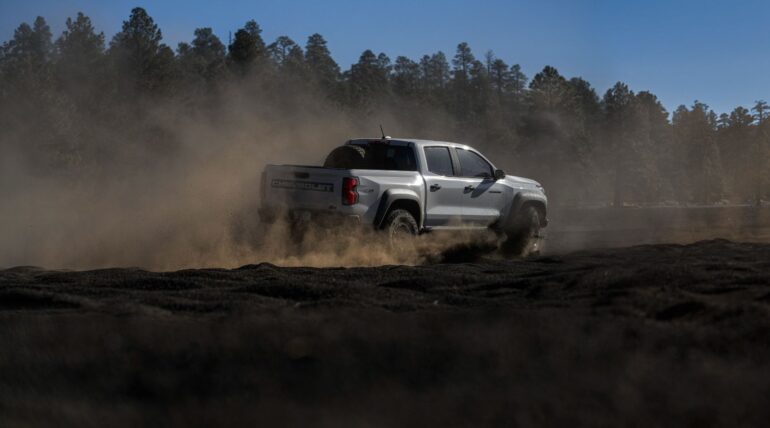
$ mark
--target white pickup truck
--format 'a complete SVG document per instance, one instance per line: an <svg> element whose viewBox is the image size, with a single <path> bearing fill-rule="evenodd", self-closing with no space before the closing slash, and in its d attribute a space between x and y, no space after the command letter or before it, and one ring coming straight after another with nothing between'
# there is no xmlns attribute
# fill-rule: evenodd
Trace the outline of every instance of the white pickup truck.
<svg viewBox="0 0 770 428"><path fill-rule="evenodd" d="M392 241L433 230L493 228L502 238L501 246L509 252L528 254L538 253L542 227L546 227L547 199L542 186L533 180L507 175L472 147L458 143L385 137L374 139L354 139L333 150L326 159L325 166L267 165L262 175L260 218L267 223L283 215L291 221L330 221L336 223L348 221L372 226L388 233Z"/></svg>

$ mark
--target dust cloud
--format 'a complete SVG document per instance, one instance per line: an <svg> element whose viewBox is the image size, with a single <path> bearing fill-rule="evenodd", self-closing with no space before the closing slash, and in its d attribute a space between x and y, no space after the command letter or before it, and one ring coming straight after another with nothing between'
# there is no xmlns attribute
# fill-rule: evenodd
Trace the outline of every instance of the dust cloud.
<svg viewBox="0 0 770 428"><path fill-rule="evenodd" d="M402 243L397 250L392 247L387 235L370 227L348 227L308 226L300 238L293 238L289 225L283 222L278 222L269 226L256 223L258 232L239 236L244 237L251 236L251 242L255 243L253 255L259 260L266 261L282 266L347 267L393 265L414 265L444 262L470 262L483 257L491 258L501 256L498 252L499 238L494 233L485 231L454 231L450 233L434 232L421 235L406 243Z"/></svg>
<svg viewBox="0 0 770 428"><path fill-rule="evenodd" d="M234 79L202 94L191 94L187 100L141 96L105 106L106 117L126 117L121 121L109 121L54 105L38 116L25 114L23 121L3 131L0 147L0 267L30 265L53 269L89 269L113 267L138 267L153 270L212 267L230 268L261 262L290 266L369 266L389 264L416 264L443 261L470 261L480 256L495 257L496 237L483 234L431 234L417 239L414 250L393 254L383 236L371 230L310 230L301 242L293 242L285 224L267 228L258 219L260 173L267 163L320 164L331 149L351 138L378 135L380 123L388 135L468 142L479 148L510 173L547 181L560 173L546 169L535 175L508 167L520 164L510 149L490 142L458 126L446 111L408 103L397 105L373 102L356 109L340 106L308 85L269 86L263 78ZM594 247L671 241L675 232L682 242L713 238L699 232L718 231L720 237L769 239L767 211L692 210L674 207L650 217L646 212L607 208L596 210L552 211L547 246L558 252ZM660 233L654 240L648 237L650 229Z"/></svg>
<svg viewBox="0 0 770 428"><path fill-rule="evenodd" d="M264 92L259 80L242 80L219 88L206 107L185 109L183 104L139 99L130 107L142 112L130 127L149 131L122 135L123 130L99 123L89 123L90 133L74 143L78 150L56 152L56 162L66 157L67 169L56 168L40 163L36 150L50 150L20 136L2 147L0 178L0 266L34 265L54 269L86 269L127 266L163 270L198 267L236 267L248 263L267 262L289 265L345 266L419 262L420 258L396 258L388 254L379 236L365 241L371 244L364 248L360 236L311 232L301 245L289 245L285 227L267 230L258 223L259 174L267 163L319 164L330 150L352 137L375 135L381 121L389 134L449 138L443 131L450 128L442 116L422 113L423 120L408 120L409 113L385 107L361 113L345 111L315 94L304 94L288 89L281 99ZM431 257L435 250L430 248L425 257Z"/></svg>

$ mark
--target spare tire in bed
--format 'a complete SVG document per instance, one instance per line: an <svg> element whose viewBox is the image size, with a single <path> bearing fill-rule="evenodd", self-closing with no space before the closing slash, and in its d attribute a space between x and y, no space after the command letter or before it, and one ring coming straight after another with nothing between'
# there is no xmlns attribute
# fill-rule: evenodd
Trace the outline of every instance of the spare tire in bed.
<svg viewBox="0 0 770 428"><path fill-rule="evenodd" d="M348 169L365 168L365 149L362 147L354 145L345 145L336 148L330 152L325 161L323 167L328 168L343 168Z"/></svg>

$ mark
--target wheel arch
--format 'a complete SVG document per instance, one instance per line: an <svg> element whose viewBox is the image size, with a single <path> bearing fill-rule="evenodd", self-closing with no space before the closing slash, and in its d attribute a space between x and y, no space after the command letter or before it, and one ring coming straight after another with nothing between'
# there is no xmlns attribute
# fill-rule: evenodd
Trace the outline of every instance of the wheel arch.
<svg viewBox="0 0 770 428"><path fill-rule="evenodd" d="M409 212L414 218L421 230L423 221L422 210L419 198L415 193L407 191L397 191L389 190L383 193L375 218L374 227L380 229L388 214L395 209L403 209Z"/></svg>
<svg viewBox="0 0 770 428"><path fill-rule="evenodd" d="M545 200L540 195L534 194L520 193L516 195L511 206L510 216L509 220L512 221L528 207L531 206L537 210L540 219L541 227L545 227L548 223L547 216L547 206Z"/></svg>

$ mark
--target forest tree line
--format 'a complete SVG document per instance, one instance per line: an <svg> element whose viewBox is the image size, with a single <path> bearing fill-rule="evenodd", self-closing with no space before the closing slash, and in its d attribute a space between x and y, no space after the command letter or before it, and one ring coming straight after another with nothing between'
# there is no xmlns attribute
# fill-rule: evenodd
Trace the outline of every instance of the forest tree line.
<svg viewBox="0 0 770 428"><path fill-rule="evenodd" d="M635 91L620 81L600 96L586 79L563 76L551 65L529 78L518 64L509 64L491 51L479 54L462 42L451 56L439 51L413 59L365 50L351 67L344 71L334 60L322 35L310 34L303 46L285 35L269 43L263 40L260 27L253 19L233 33L227 45L208 28L195 29L190 42L179 43L175 50L163 43L161 30L143 8L134 8L118 33L108 40L82 12L67 20L65 30L55 38L44 18L38 17L32 24L22 23L0 50L0 144L13 147L25 155L22 159L42 171L61 171L70 174L107 165L129 144L169 147L171 136L147 119L147 105L164 104L180 112L213 116L226 123L227 87L250 84L264 109L261 116L280 115L283 98L299 95L372 124L373 132L384 108L419 132L421 122L440 115L449 126L442 135L406 135L410 137L459 139L489 152L494 161L499 157L518 174L537 178L563 204L593 203L632 204L671 202L686 203L753 203L770 198L770 107L761 99L749 108L737 107L730 113L717 114L700 101L668 113L653 92Z"/></svg>

